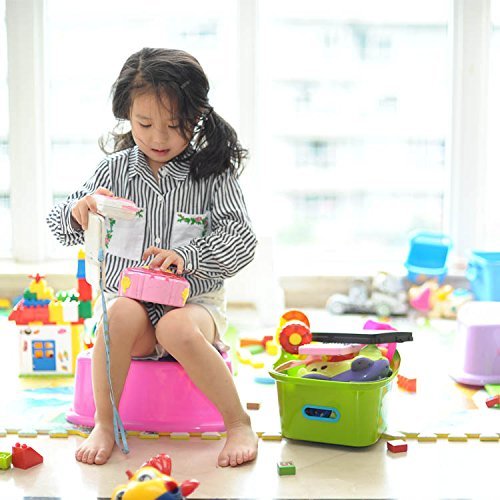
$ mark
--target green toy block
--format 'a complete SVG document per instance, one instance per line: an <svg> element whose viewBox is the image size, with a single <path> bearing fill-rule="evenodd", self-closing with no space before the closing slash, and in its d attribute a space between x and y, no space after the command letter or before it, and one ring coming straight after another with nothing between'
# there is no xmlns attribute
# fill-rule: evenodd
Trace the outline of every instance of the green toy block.
<svg viewBox="0 0 500 500"><path fill-rule="evenodd" d="M278 473L280 476L287 475L295 475L296 473L296 468L292 461L288 461L284 462L278 462L277 465Z"/></svg>
<svg viewBox="0 0 500 500"><path fill-rule="evenodd" d="M252 345L245 348L253 355L259 354L264 352L265 351L265 347L261 345Z"/></svg>
<svg viewBox="0 0 500 500"><path fill-rule="evenodd" d="M91 301L85 301L79 303L78 308L79 318L87 319L92 317L92 305Z"/></svg>
<svg viewBox="0 0 500 500"><path fill-rule="evenodd" d="M10 469L10 468L12 464L12 454L8 452L0 452L0 470L5 470Z"/></svg>
<svg viewBox="0 0 500 500"><path fill-rule="evenodd" d="M23 294L23 298L26 300L36 300L37 298L37 297L36 293L28 291L30 290L26 288Z"/></svg>

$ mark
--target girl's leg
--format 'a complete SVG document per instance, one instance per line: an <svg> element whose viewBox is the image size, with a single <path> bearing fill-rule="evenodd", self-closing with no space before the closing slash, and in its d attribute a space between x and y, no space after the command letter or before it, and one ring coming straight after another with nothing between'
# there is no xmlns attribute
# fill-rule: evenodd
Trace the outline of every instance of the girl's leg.
<svg viewBox="0 0 500 500"><path fill-rule="evenodd" d="M150 354L153 350L156 342L154 331L146 311L143 305L131 299L120 297L109 307L109 326L111 365L111 376L116 404L119 404L132 356L141 356ZM93 350L92 365L92 377L94 400L96 405L95 420L95 426L89 436L76 451L75 456L78 461L89 464L105 464L111 454L114 444L113 417L106 366L105 347L101 321Z"/></svg>
<svg viewBox="0 0 500 500"><path fill-rule="evenodd" d="M174 309L163 316L158 323L156 329L156 337L158 341L183 367L193 382L214 404L218 409L223 417L227 433L226 443L218 458L218 464L224 467L229 465L234 466L253 460L257 453L257 436L252 430L249 416L242 407L234 382L233 378L221 356L212 345L215 334L215 326L212 318L206 309L199 305L193 304L187 304L184 308Z"/></svg>

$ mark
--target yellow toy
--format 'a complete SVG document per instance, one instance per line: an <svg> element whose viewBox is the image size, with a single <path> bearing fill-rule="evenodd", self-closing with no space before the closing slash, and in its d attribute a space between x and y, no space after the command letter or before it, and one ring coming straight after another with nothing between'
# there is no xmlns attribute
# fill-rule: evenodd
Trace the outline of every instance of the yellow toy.
<svg viewBox="0 0 500 500"><path fill-rule="evenodd" d="M199 486L199 482L194 479L184 481L180 485L170 476L171 470L171 458L165 454L159 454L145 463L133 474L129 471L125 471L129 479L127 484L117 486L113 492L111 500L168 500L183 499L188 496Z"/></svg>

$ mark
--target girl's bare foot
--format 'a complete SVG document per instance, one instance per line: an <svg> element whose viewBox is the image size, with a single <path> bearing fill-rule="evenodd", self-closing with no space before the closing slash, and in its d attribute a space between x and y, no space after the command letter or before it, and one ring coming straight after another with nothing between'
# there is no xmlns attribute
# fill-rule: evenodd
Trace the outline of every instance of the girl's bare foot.
<svg viewBox="0 0 500 500"><path fill-rule="evenodd" d="M227 426L227 437L226 442L218 458L218 466L225 467L230 466L234 467L250 461L254 460L257 454L258 438L252 429L249 418L247 414L245 419L230 426Z"/></svg>
<svg viewBox="0 0 500 500"><path fill-rule="evenodd" d="M106 463L112 452L114 445L114 438L113 427L105 426L101 424L96 424L89 436L76 451L75 456L76 460L83 463L101 465Z"/></svg>

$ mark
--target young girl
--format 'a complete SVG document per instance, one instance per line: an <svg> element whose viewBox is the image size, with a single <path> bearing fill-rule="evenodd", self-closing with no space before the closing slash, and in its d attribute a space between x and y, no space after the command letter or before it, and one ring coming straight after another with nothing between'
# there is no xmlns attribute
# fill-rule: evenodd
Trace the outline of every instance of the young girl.
<svg viewBox="0 0 500 500"><path fill-rule="evenodd" d="M224 279L235 274L253 259L256 241L237 179L246 153L239 143L234 129L216 113L208 102L209 84L202 68L195 58L180 50L144 48L127 59L113 87L113 113L117 119L130 122L131 131L123 134L114 131L114 151L100 163L92 177L64 202L54 207L47 218L50 229L63 245L82 244L89 211L97 212L92 193L100 193L129 199L144 209L144 216L131 221L115 221L112 239L106 253L106 294L108 299L111 354L111 376L117 407L132 357L160 357L168 352L182 365L192 380L216 406L223 417L228 438L218 458L219 466L236 466L254 459L257 452L257 438L239 399L232 376L217 349L227 325L225 312ZM171 308L116 296L119 274L124 267L147 265L164 270L175 265L178 273L185 273L191 288L190 298L184 308ZM106 367L103 333L100 324L93 352L92 375L96 408L94 429L76 452L76 459L87 464L105 464L114 447L113 418Z"/></svg>

